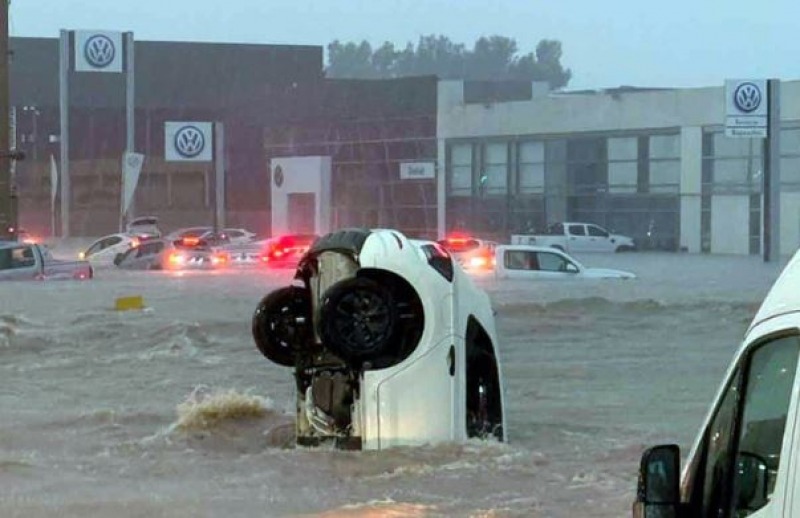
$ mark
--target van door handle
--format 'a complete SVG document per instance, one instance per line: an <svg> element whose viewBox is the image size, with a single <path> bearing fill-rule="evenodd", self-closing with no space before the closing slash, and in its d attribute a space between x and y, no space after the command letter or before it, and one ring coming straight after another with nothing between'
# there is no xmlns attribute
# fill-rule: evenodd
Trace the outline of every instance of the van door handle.
<svg viewBox="0 0 800 518"><path fill-rule="evenodd" d="M450 377L454 377L455 373L455 346L451 345L448 355L447 362L448 360L448 369Z"/></svg>

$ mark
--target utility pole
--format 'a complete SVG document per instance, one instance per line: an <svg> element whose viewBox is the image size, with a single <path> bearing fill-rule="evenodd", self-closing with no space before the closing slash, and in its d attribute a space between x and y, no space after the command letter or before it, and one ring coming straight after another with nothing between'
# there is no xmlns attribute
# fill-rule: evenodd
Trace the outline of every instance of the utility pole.
<svg viewBox="0 0 800 518"><path fill-rule="evenodd" d="M0 239L13 238L16 230L15 226L16 220L12 197L11 170L12 150L10 150L9 70L9 0L0 0Z"/></svg>

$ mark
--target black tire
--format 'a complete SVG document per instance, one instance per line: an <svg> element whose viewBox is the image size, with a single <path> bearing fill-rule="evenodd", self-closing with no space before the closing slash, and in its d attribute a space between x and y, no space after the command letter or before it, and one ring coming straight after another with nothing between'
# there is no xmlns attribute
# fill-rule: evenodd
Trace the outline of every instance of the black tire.
<svg viewBox="0 0 800 518"><path fill-rule="evenodd" d="M320 309L319 334L323 344L344 361L360 368L366 361L378 368L386 366L392 356L397 356L395 337L400 326L397 304L390 288L367 278L357 277L341 281L330 287L324 295Z"/></svg>
<svg viewBox="0 0 800 518"><path fill-rule="evenodd" d="M257 307L252 320L252 332L255 343L259 351L268 359L277 364L290 367L295 366L297 351L304 347L309 341L311 337L311 306L310 295L306 289L294 286L289 286L274 291L263 298Z"/></svg>

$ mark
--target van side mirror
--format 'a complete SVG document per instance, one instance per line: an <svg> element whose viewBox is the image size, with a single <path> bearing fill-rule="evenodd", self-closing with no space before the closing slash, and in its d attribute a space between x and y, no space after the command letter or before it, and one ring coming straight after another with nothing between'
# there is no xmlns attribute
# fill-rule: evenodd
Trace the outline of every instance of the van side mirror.
<svg viewBox="0 0 800 518"><path fill-rule="evenodd" d="M680 451L678 446L673 444L656 446L645 451L642 456L639 471L636 500L634 504L633 513L634 518L677 518L679 509L679 501Z"/></svg>
<svg viewBox="0 0 800 518"><path fill-rule="evenodd" d="M747 452L739 452L737 459L735 474L736 502L736 510L742 510L755 511L767 504L769 489L769 469L765 459L757 455Z"/></svg>

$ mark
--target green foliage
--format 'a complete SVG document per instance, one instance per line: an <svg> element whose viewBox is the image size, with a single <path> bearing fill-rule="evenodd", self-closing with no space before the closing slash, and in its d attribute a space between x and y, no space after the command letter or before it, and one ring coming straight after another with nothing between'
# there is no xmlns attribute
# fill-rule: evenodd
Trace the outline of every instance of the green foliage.
<svg viewBox="0 0 800 518"><path fill-rule="evenodd" d="M398 49L389 41L374 49L367 41L343 43L337 40L328 45L328 61L327 76L333 78L375 79L425 75L435 75L444 79L547 81L552 90L568 85L572 72L561 65L562 50L561 43L556 40L540 40L535 51L520 55L515 39L497 35L479 38L471 50L462 44L458 44L441 35L421 36L416 46L409 42L403 49Z"/></svg>

